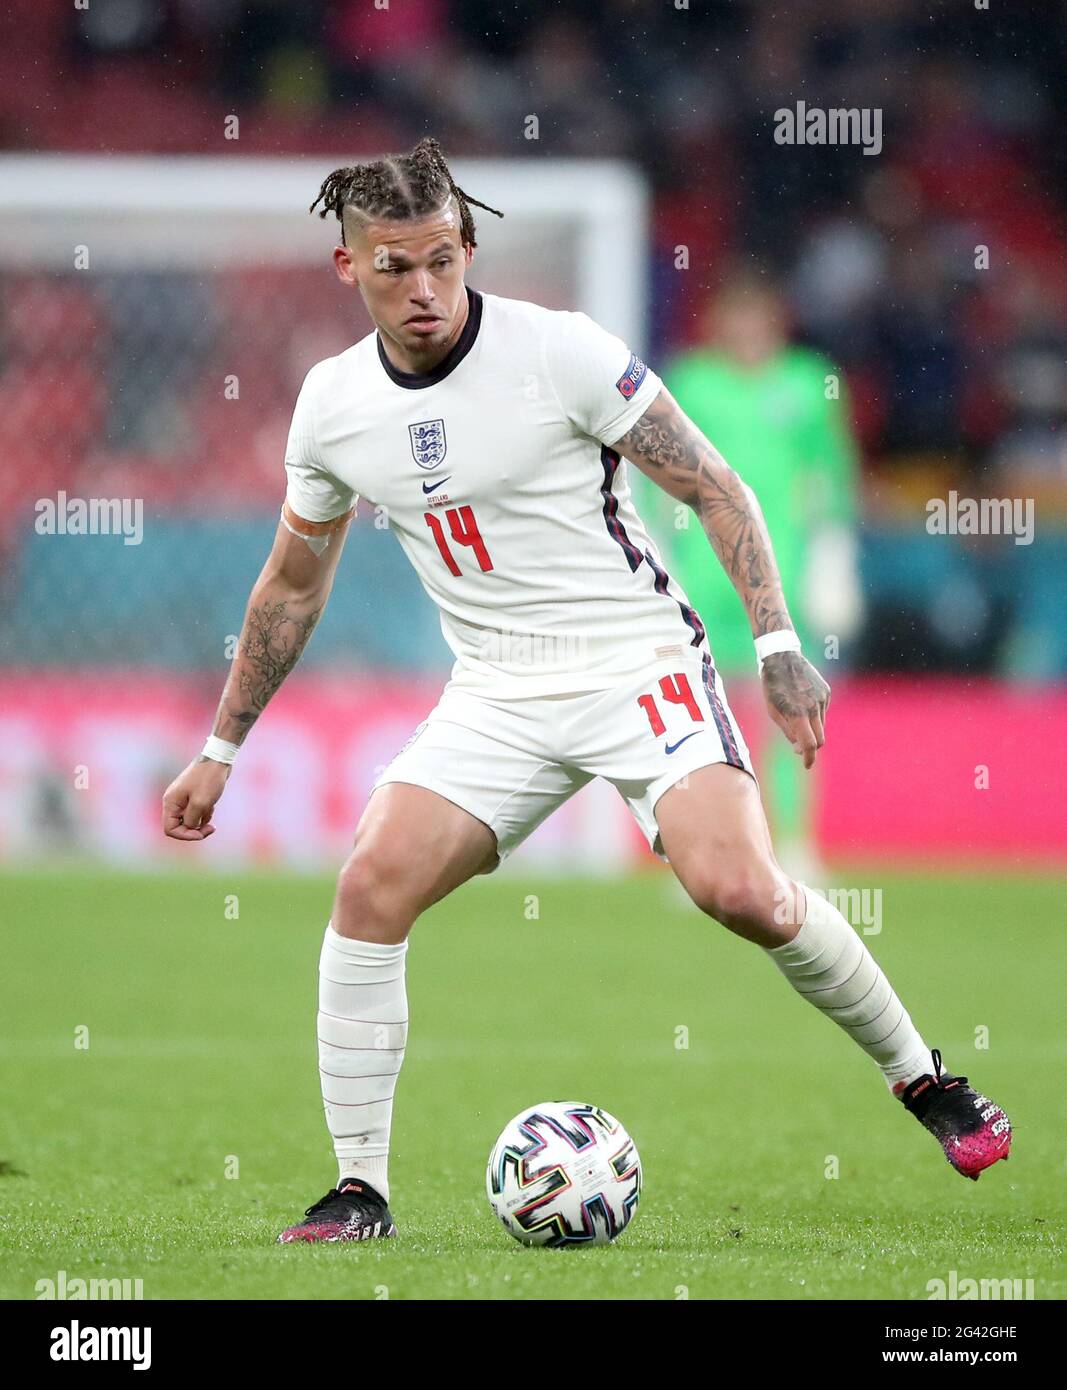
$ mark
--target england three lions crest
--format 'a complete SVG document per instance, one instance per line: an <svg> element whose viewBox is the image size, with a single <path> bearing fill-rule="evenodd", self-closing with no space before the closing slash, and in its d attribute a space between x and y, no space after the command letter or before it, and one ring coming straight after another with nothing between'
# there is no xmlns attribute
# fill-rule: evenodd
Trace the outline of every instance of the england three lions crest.
<svg viewBox="0 0 1067 1390"><path fill-rule="evenodd" d="M445 430L443 418L408 425L412 451L415 461L420 467L428 469L436 467L444 461L447 449Z"/></svg>

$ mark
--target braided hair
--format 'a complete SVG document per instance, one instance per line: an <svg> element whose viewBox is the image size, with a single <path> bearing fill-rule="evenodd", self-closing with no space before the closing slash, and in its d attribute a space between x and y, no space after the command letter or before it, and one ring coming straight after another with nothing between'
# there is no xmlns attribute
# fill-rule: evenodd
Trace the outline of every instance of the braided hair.
<svg viewBox="0 0 1067 1390"><path fill-rule="evenodd" d="M471 210L472 204L502 218L502 213L472 198L456 185L436 139L424 136L407 155L389 156L372 162L338 169L328 175L308 211L313 213L321 202L320 217L324 218L332 211L341 223L341 236L344 243L344 212L347 207L369 218L401 220L429 215L442 209L450 199L455 198L459 208L461 241L465 247L475 248L475 226Z"/></svg>

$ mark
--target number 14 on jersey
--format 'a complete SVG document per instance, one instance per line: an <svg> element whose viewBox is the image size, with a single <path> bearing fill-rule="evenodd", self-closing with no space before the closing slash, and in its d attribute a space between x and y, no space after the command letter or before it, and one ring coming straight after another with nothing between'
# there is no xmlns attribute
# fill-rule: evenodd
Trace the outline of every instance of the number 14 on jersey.
<svg viewBox="0 0 1067 1390"><path fill-rule="evenodd" d="M472 508L468 504L448 509L443 513L448 523L451 541L457 545L470 546L483 573L493 570L493 564L477 525ZM424 518L432 533L438 549L451 574L459 578L462 572L445 534L440 512L425 512Z"/></svg>

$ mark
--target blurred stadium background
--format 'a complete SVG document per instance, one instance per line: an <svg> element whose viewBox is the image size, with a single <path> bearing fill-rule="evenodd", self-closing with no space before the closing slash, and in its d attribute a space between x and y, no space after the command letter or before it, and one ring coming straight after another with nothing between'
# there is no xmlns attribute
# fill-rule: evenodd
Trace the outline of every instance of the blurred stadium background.
<svg viewBox="0 0 1067 1390"><path fill-rule="evenodd" d="M799 0L782 4L600 0L521 7L474 0L301 0L93 0L89 8L9 0L0 19L0 825L0 859L167 863L184 852L158 834L158 792L202 745L249 589L269 546L283 492L282 452L292 404L307 367L369 331L361 306L335 284L328 258L336 230L305 213L328 169L436 134L468 190L509 214L501 224L485 216L471 282L484 289L589 311L653 363L765 501L810 650L836 689L811 809L790 770L766 765L776 821L823 860L1062 865L1067 859L1067 625L1067 307L1066 4L935 16L918 0ZM450 665L434 614L393 540L362 507L329 608L301 666L252 736L202 861L328 865L340 861L373 776L432 704ZM648 861L624 807L610 788L592 786L538 832L519 861L604 873ZM702 580L701 556L669 507L643 494L661 542L706 618L750 744L767 737L740 612ZM885 116L883 151L775 144L773 112L802 98L812 107L869 106L874 92ZM927 505L957 496L1034 500L1034 537L930 535ZM144 504L141 541L42 532L41 501L121 498ZM798 529L826 543L794 546Z"/></svg>

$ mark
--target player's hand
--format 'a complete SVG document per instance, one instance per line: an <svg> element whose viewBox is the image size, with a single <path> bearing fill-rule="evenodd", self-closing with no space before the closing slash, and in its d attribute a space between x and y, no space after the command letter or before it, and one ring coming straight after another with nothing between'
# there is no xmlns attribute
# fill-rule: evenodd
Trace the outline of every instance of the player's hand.
<svg viewBox="0 0 1067 1390"><path fill-rule="evenodd" d="M763 690L771 717L787 737L797 753L803 757L805 768L812 768L818 750L825 743L825 722L831 689L811 664L798 652L781 652L767 657L763 665L762 678Z"/></svg>
<svg viewBox="0 0 1067 1390"><path fill-rule="evenodd" d="M214 808L222 794L232 766L203 757L191 763L168 787L163 795L162 824L165 835L180 840L197 841L205 839L214 833L215 827L210 823Z"/></svg>

